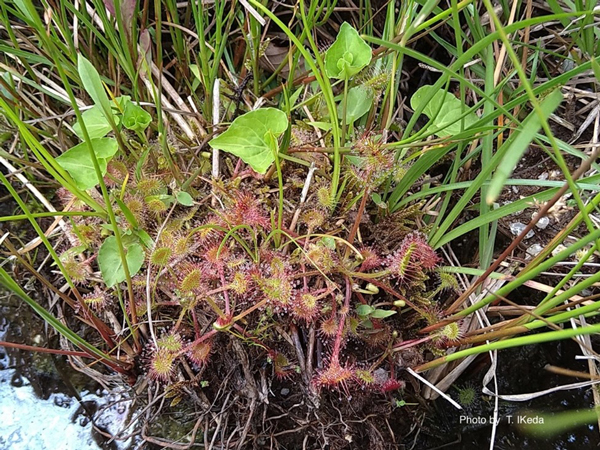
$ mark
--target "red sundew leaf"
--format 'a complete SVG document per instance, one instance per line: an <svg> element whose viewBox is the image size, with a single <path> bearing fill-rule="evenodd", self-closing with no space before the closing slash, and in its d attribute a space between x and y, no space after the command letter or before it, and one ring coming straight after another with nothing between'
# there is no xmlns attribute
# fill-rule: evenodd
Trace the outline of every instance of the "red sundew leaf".
<svg viewBox="0 0 600 450"><path fill-rule="evenodd" d="M347 391L347 383L353 380L354 376L354 370L350 368L341 366L338 362L332 361L327 369L321 371L316 377L315 382L318 386L333 388L342 388Z"/></svg>
<svg viewBox="0 0 600 450"><path fill-rule="evenodd" d="M198 366L202 366L208 362L212 348L212 344L208 341L205 341L194 344L186 354L191 361Z"/></svg>
<svg viewBox="0 0 600 450"><path fill-rule="evenodd" d="M393 379L389 379L381 385L380 389L383 393L395 391L404 387L405 386L405 382L398 380Z"/></svg>

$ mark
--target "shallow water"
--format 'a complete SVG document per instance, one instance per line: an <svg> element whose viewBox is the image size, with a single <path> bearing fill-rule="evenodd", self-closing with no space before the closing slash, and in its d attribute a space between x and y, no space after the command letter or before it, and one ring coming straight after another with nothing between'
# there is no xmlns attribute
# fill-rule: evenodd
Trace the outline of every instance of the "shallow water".
<svg viewBox="0 0 600 450"><path fill-rule="evenodd" d="M115 441L110 443L95 431L87 411L91 412L94 424L107 432L115 434L127 423L131 401L125 393L111 393L99 390L92 392L86 389L79 392L81 401L64 393L65 388L51 371L42 375L35 368L26 366L33 361L40 363L35 358L23 359L8 355L4 348L0 347L0 450L93 450L106 449L123 450L133 447L131 439L121 442ZM7 321L7 307L0 307L0 340L10 340L9 325L16 325ZM34 354L47 362L39 365L46 369L51 369L52 364L47 363L51 356L44 354ZM30 380L24 373L32 374Z"/></svg>
<svg viewBox="0 0 600 450"><path fill-rule="evenodd" d="M0 450L16 450L49 449L57 450L66 449L96 450L100 448L94 440L91 433L92 425L88 418L80 412L80 405L76 400L63 394L52 394L48 400L41 399L36 396L32 387L27 379L16 374L14 370L2 370L0 374L0 436ZM91 393L83 393L82 397L86 400L96 401L101 399ZM18 384L23 383L22 387L16 387L10 382L15 380Z"/></svg>

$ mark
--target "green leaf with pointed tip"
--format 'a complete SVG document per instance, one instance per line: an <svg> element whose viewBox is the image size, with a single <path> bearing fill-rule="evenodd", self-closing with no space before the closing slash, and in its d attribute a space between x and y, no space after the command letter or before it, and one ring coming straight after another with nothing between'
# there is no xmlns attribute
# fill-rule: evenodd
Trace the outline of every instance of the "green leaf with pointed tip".
<svg viewBox="0 0 600 450"><path fill-rule="evenodd" d="M430 126L432 127L430 131L440 137L447 136L452 136L459 133L473 124L478 120L477 115L473 112L466 114L461 120L461 116L468 112L468 107L452 94L440 88L427 103L422 111L431 121ZM425 85L418 89L411 98L410 103L413 110L417 110L420 106L427 98L430 93L431 85ZM464 121L464 128L461 128L461 121Z"/></svg>
<svg viewBox="0 0 600 450"><path fill-rule="evenodd" d="M361 316L368 316L374 312L375 310L376 309L371 306L366 304L360 304L356 309L358 315Z"/></svg>
<svg viewBox="0 0 600 450"><path fill-rule="evenodd" d="M380 319L386 318L396 314L396 311L390 310L377 309L371 313L370 316L371 318Z"/></svg>
<svg viewBox="0 0 600 450"><path fill-rule="evenodd" d="M151 237L150 236L147 232L141 229L139 229L134 231L134 233L138 238L139 240L146 248L151 249L155 244Z"/></svg>
<svg viewBox="0 0 600 450"><path fill-rule="evenodd" d="M193 199L189 193L182 191L181 191L177 193L176 198L179 204L183 205L184 206L193 206L194 202Z"/></svg>
<svg viewBox="0 0 600 450"><path fill-rule="evenodd" d="M134 229L138 229L139 228L139 224L136 219L135 216L127 206L124 202L117 197L115 200L124 216Z"/></svg>
<svg viewBox="0 0 600 450"><path fill-rule="evenodd" d="M106 114L111 111L111 106L110 101L105 90L99 74L90 61L80 54L78 54L78 70L83 86L96 105L100 105L102 111Z"/></svg>
<svg viewBox="0 0 600 450"><path fill-rule="evenodd" d="M109 236L103 243L98 253L98 261L103 279L109 288L118 283L125 281L126 277L120 254L115 236ZM127 265L131 276L134 276L142 267L144 260L144 252L141 246L135 242L125 248Z"/></svg>
<svg viewBox="0 0 600 450"><path fill-rule="evenodd" d="M195 77L192 83L192 91L195 91L199 86L201 84L202 78L199 67L194 64L192 64L188 66L190 70Z"/></svg>
<svg viewBox="0 0 600 450"><path fill-rule="evenodd" d="M283 96L280 106L281 109L285 111L292 108L296 103L302 92L303 92L305 88L306 87L302 86L299 88L293 93L288 97Z"/></svg>
<svg viewBox="0 0 600 450"><path fill-rule="evenodd" d="M371 62L372 54L370 46L363 40L355 29L346 22L344 22L335 41L327 51L325 57L325 70L328 77L338 79L348 79L359 72Z"/></svg>
<svg viewBox="0 0 600 450"><path fill-rule="evenodd" d="M332 124L328 122L318 121L307 121L306 123L311 126L313 126L321 130L326 131L330 131L332 128Z"/></svg>
<svg viewBox="0 0 600 450"><path fill-rule="evenodd" d="M99 182L87 144L84 142L73 147L63 154L56 158L56 162L69 173L80 189L86 190L96 186ZM91 144L99 163L102 175L105 175L107 170L107 163L118 150L118 144L114 139L110 138L91 139Z"/></svg>
<svg viewBox="0 0 600 450"><path fill-rule="evenodd" d="M270 144L270 134L276 138L285 132L288 126L288 120L286 114L276 108L264 108L249 112L235 119L227 131L208 142L212 148L222 150L239 157L253 168L256 172L264 174L273 162L275 157Z"/></svg>

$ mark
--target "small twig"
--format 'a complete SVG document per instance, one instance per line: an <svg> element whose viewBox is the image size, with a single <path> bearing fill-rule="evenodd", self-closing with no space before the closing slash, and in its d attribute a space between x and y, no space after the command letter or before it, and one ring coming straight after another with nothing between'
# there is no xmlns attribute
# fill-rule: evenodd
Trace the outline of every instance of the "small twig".
<svg viewBox="0 0 600 450"><path fill-rule="evenodd" d="M248 418L245 425L240 438L238 446L238 450L242 449L246 439L251 424L251 420L253 417L255 411L256 403L256 399L252 398L249 410Z"/></svg>
<svg viewBox="0 0 600 450"><path fill-rule="evenodd" d="M435 391L450 403L458 409L460 410L464 409L460 405L446 394L440 390L434 385L418 374L410 368L405 369L413 376L428 386Z"/></svg>
<svg viewBox="0 0 600 450"><path fill-rule="evenodd" d="M290 327L291 335L293 341L297 356L298 360L298 364L302 373L305 373L306 369L305 357L299 337L298 330L296 326L292 324Z"/></svg>
<svg viewBox="0 0 600 450"><path fill-rule="evenodd" d="M266 22L264 18L245 0L240 0L240 3L260 24L263 28L266 24Z"/></svg>
<svg viewBox="0 0 600 450"><path fill-rule="evenodd" d="M217 78L213 87L213 125L215 126L215 130L221 119L220 115L221 105L219 95L219 79ZM221 168L219 150L213 147L212 164L212 173L213 179L217 180L221 173ZM213 183L212 190L213 195L211 199L211 203L214 208L217 202L215 189ZM215 131L213 136L217 137L218 133Z"/></svg>
<svg viewBox="0 0 600 450"><path fill-rule="evenodd" d="M42 353L47 353L61 355L65 355L82 357L94 359L98 358L85 352L71 351L32 346L24 344L21 344L4 341L0 341L0 347L15 348L21 350L37 352Z"/></svg>

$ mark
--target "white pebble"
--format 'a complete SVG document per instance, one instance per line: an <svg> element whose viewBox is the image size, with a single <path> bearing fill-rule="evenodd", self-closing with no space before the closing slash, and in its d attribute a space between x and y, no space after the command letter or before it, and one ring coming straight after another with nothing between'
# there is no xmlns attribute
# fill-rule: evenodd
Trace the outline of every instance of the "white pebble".
<svg viewBox="0 0 600 450"><path fill-rule="evenodd" d="M555 256L559 253L567 248L567 247L561 244L560 244L552 251L552 255Z"/></svg>
<svg viewBox="0 0 600 450"><path fill-rule="evenodd" d="M526 251L527 254L533 257L534 257L541 253L543 249L543 247L539 244L536 243L536 244L531 245Z"/></svg>
<svg viewBox="0 0 600 450"><path fill-rule="evenodd" d="M520 222L515 222L510 224L510 230L512 234L516 236L520 235L522 231L526 228L526 225ZM525 239L529 239L534 236L535 233L531 230L526 234Z"/></svg>
<svg viewBox="0 0 600 450"><path fill-rule="evenodd" d="M540 229L546 229L548 226L550 222L550 220L547 216L543 216L545 217L540 218L538 222L536 223L536 227ZM531 216L533 220L533 218L537 215L537 212L533 212Z"/></svg>

